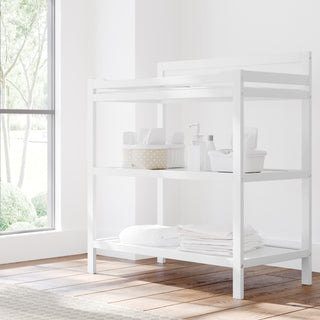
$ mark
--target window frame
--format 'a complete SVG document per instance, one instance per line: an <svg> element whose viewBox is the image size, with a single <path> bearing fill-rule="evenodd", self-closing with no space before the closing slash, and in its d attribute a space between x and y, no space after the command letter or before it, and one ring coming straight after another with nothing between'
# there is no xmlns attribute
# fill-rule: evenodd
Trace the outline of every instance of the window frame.
<svg viewBox="0 0 320 320"><path fill-rule="evenodd" d="M49 227L43 228L37 228L28 230L6 231L0 231L0 236L3 236L13 234L17 234L48 231L56 229L55 198L55 144L56 138L55 140L56 114L55 110L56 96L56 31L56 23L55 0L47 0L48 10L47 20L48 24L47 54L48 54L47 62L48 74L48 109L5 109L0 107L0 114L42 115L46 115L48 120L47 131L47 219Z"/></svg>

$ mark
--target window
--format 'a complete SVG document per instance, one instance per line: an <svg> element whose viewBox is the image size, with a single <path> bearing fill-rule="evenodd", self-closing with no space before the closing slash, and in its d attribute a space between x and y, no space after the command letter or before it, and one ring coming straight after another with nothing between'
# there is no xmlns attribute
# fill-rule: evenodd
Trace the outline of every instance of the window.
<svg viewBox="0 0 320 320"><path fill-rule="evenodd" d="M1 55L0 66L1 77L0 138L0 176L1 180L0 193L0 234L50 229L54 227L54 130L55 126L54 93L54 0L0 0L1 13L0 48Z"/></svg>

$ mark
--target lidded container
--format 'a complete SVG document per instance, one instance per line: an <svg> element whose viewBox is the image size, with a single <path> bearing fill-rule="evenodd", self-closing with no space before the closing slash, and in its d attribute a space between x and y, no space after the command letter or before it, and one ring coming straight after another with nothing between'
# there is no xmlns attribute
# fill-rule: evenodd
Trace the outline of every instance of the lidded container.
<svg viewBox="0 0 320 320"><path fill-rule="evenodd" d="M208 153L210 160L211 170L219 172L233 172L233 151L230 149L224 149L220 150L209 151ZM267 152L265 151L253 150L249 150L245 152L244 159L244 173L254 173L261 172L264 167L264 162Z"/></svg>
<svg viewBox="0 0 320 320"><path fill-rule="evenodd" d="M258 138L258 129L251 127L245 127L243 135L244 162L243 164L245 173L254 173L261 172L264 167L264 163L267 153L266 151L256 150L257 146ZM233 172L233 149L222 149L220 150L213 150L208 152L210 160L211 170L221 172ZM233 141L231 136L231 146Z"/></svg>

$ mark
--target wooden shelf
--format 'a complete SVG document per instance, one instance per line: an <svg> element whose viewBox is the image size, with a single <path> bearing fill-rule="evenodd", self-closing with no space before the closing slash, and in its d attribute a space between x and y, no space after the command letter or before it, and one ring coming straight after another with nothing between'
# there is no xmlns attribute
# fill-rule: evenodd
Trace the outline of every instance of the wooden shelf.
<svg viewBox="0 0 320 320"><path fill-rule="evenodd" d="M97 167L93 169L93 174L97 175L120 176L155 178L160 178L176 180L188 180L211 181L232 181L233 175L232 173L213 172L205 171L197 172L189 171L184 168L178 169L154 170L134 169L110 167ZM307 171L299 170L275 170L269 169L259 173L250 173L244 174L244 182L270 181L277 180L305 179L310 177L310 175Z"/></svg>
<svg viewBox="0 0 320 320"><path fill-rule="evenodd" d="M175 247L155 247L138 245L124 244L117 238L108 238L106 239L99 239L94 242L94 247L101 249L131 253L136 254L153 257L158 257L160 256L165 258L193 262L216 265L227 267L233 267L233 260L232 256L214 255L206 255L193 252L182 251ZM310 252L307 250L288 248L269 246L265 246L265 247L245 253L244 258L244 267L248 267L260 265L268 263L273 263L301 258L309 256Z"/></svg>

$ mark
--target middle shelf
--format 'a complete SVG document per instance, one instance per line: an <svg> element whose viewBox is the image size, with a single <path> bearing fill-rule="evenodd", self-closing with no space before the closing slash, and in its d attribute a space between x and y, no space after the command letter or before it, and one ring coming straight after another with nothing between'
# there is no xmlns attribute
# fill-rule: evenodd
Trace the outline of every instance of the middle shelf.
<svg viewBox="0 0 320 320"><path fill-rule="evenodd" d="M232 173L215 172L207 171L189 171L184 168L178 169L155 170L137 169L132 169L117 167L94 167L91 172L95 175L122 176L135 177L158 178L177 180L191 180L224 181L232 181L234 174ZM243 176L243 182L249 182L268 181L279 180L306 179L311 176L310 172L303 170L293 170L271 169L267 169L258 173L245 173Z"/></svg>

